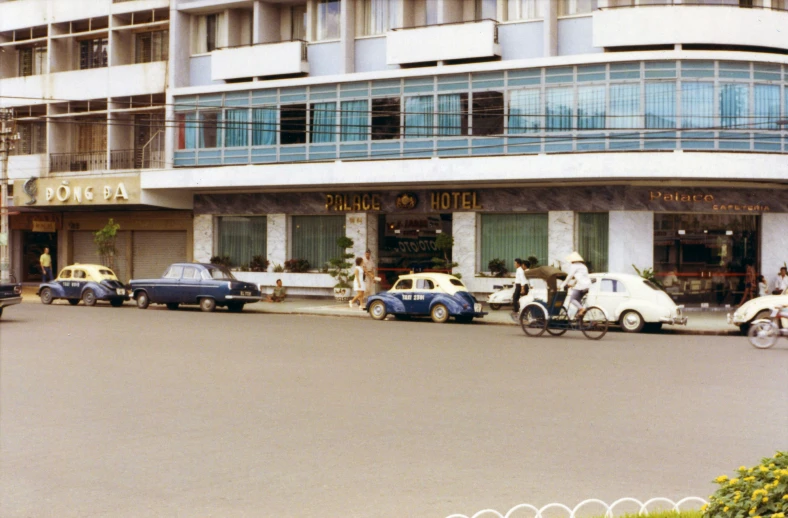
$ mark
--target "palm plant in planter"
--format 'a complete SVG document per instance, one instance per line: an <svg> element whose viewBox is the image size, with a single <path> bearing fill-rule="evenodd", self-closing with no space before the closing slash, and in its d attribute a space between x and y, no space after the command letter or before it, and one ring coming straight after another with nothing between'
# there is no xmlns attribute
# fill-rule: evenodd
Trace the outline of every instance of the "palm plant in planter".
<svg viewBox="0 0 788 518"><path fill-rule="evenodd" d="M355 255L346 251L354 246L354 241L346 236L342 236L336 239L337 246L344 252L339 256L328 261L329 266L328 273L338 281L334 288L334 296L337 301L345 301L350 299L352 294L352 285L353 275L349 272L353 264L348 261Z"/></svg>

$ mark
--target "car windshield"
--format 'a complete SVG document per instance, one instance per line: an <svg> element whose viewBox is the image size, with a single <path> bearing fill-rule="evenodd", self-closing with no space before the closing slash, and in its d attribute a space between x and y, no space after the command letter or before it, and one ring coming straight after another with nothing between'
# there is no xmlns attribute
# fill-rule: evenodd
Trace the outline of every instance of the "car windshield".
<svg viewBox="0 0 788 518"><path fill-rule="evenodd" d="M232 273L228 270L220 268L214 267L208 267L207 271L211 278L219 280L236 280Z"/></svg>

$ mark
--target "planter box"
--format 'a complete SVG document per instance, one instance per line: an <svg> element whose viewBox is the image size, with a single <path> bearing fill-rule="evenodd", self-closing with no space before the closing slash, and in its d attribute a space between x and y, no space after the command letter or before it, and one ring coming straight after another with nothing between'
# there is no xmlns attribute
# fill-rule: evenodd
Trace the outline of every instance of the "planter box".
<svg viewBox="0 0 788 518"><path fill-rule="evenodd" d="M286 272L282 273L270 272L233 272L237 279L256 284L261 287L261 291L265 294L270 294L275 284L277 279L281 279L284 287L287 289L287 295L328 296L333 297L333 288L337 281L328 274L320 273L290 273Z"/></svg>

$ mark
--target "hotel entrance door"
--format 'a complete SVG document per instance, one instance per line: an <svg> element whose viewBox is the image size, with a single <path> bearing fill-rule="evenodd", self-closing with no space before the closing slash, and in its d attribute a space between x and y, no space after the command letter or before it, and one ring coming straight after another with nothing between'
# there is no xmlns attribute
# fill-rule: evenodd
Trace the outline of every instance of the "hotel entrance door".
<svg viewBox="0 0 788 518"><path fill-rule="evenodd" d="M720 305L727 304L734 305L738 304L744 291L744 275L747 264L759 264L759 216L752 215L704 214L654 214L654 269L666 292L679 303Z"/></svg>
<svg viewBox="0 0 788 518"><path fill-rule="evenodd" d="M411 272L429 271L435 269L433 258L444 256L436 245L436 238L442 234L451 236L452 228L452 214L392 214L379 216L379 253L378 268L382 279L381 287L386 290L394 283L399 275ZM448 250L448 259L451 260L451 250Z"/></svg>

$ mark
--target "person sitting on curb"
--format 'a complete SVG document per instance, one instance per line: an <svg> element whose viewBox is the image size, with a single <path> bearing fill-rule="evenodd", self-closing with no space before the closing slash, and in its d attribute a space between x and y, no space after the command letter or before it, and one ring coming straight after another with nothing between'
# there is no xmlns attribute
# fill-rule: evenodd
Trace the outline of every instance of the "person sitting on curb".
<svg viewBox="0 0 788 518"><path fill-rule="evenodd" d="M276 285L273 289L273 293L267 296L267 302L284 302L286 295L286 289L283 287L281 279L276 279Z"/></svg>

